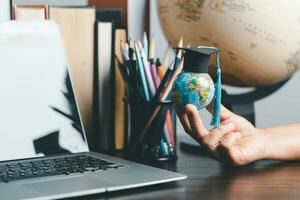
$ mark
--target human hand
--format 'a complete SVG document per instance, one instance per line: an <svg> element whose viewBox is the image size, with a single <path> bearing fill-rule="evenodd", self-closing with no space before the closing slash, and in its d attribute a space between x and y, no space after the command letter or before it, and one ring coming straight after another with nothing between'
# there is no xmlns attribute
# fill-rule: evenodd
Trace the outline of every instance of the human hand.
<svg viewBox="0 0 300 200"><path fill-rule="evenodd" d="M220 120L221 122L219 127L208 130L204 127L198 111L195 106L189 104L184 108L180 107L176 107L176 111L185 130L191 136L203 146L204 146L213 157L222 162L234 165L243 165L252 162L256 160L265 158L267 153L267 138L263 131L254 127L251 123L244 118L233 113L223 106L221 107ZM211 112L210 108L207 110Z"/></svg>

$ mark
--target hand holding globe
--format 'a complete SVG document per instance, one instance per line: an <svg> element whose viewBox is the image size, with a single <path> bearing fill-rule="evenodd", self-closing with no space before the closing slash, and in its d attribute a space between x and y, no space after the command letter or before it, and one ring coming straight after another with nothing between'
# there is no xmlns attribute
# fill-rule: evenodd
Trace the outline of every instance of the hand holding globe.
<svg viewBox="0 0 300 200"><path fill-rule="evenodd" d="M296 0L287 1L283 0L274 1L268 0L157 0L158 10L161 24L167 38L171 42L172 46L176 45L178 38L183 35L185 42L193 47L201 45L217 47L220 51L220 57L222 68L222 82L228 85L243 87L254 87L255 90L247 93L228 96L224 90L223 96L226 101L221 102L232 111L221 106L220 114L221 118L220 127L215 127L209 130L205 128L196 108L200 109L207 105L210 98L209 91L202 94L201 87L206 88L203 74L182 73L177 79L187 83L183 88L181 84L174 83L174 88L179 104L184 104L188 101L196 106L190 105L183 107L177 107L177 113L185 131L189 134L214 157L222 162L237 165L243 165L261 159L288 160L295 160L300 158L299 143L300 123L264 128L256 128L254 122L254 101L266 96L280 88L300 67L300 1ZM209 74L214 77L216 70L211 64ZM188 145L191 150L191 145L183 143L181 145ZM276 112L278 107L273 107ZM185 101L183 96L187 97ZM195 148L199 148L198 144Z"/></svg>

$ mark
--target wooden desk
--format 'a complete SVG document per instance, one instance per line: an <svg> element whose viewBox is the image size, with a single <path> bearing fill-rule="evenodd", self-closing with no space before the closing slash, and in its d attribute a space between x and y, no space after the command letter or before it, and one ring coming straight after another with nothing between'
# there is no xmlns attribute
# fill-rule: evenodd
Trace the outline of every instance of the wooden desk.
<svg viewBox="0 0 300 200"><path fill-rule="evenodd" d="M224 199L229 200L243 199L260 200L269 200L280 199L287 200L300 199L300 162L289 162L261 161L249 166L236 168L226 168L216 161L210 158L200 149L194 149L178 148L178 154L179 158L177 161L166 163L156 163L150 165L182 173L188 175L188 179L176 182L151 186L140 188L122 191L85 197L84 199L115 199L130 200L135 199L140 200L153 199L157 200L164 199L186 199L209 200L213 199L220 200ZM179 142L185 138L179 138ZM82 197L77 199L83 199Z"/></svg>

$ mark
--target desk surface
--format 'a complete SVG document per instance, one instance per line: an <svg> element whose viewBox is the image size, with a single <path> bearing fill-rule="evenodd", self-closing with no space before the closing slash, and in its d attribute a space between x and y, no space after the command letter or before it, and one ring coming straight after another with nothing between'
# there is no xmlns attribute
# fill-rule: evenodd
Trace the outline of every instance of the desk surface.
<svg viewBox="0 0 300 200"><path fill-rule="evenodd" d="M195 199L199 200L224 199L228 200L243 199L253 199L257 200L276 199L292 200L293 199L300 199L300 162L290 162L260 161L250 166L235 168L225 168L216 161L210 158L200 149L181 148L178 148L178 161L150 164L154 166L178 172L188 175L188 179L176 182L116 192L105 194L89 196L84 199L120 199L124 200L141 199ZM186 138L179 138L179 143Z"/></svg>

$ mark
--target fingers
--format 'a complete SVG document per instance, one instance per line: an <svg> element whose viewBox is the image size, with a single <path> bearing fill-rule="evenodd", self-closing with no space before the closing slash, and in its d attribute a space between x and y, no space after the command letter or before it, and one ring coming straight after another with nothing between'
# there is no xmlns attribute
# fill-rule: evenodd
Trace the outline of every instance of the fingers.
<svg viewBox="0 0 300 200"><path fill-rule="evenodd" d="M242 134L239 132L231 132L225 136L221 142L222 143L218 146L219 156L220 161L226 164L235 165L241 165L245 164L244 160L242 155L243 155L239 146L240 145L236 145L241 138L242 138Z"/></svg>
<svg viewBox="0 0 300 200"><path fill-rule="evenodd" d="M235 129L235 124L231 123L223 125L221 125L217 128L212 129L208 135L203 138L203 144L211 151L215 151L218 146L223 140L221 141L222 138L225 138L232 133Z"/></svg>
<svg viewBox="0 0 300 200"><path fill-rule="evenodd" d="M206 130L200 117L198 111L194 105L188 104L185 108L185 112L187 113L188 121L189 121L192 132L193 135L201 140L202 138L208 134L209 134L209 131Z"/></svg>
<svg viewBox="0 0 300 200"><path fill-rule="evenodd" d="M221 104L220 116L220 120L223 121L229 118L233 115L235 114L232 112L222 105ZM213 112L212 106L212 102L210 105L205 108L211 113Z"/></svg>
<svg viewBox="0 0 300 200"><path fill-rule="evenodd" d="M184 108L181 107L176 105L175 107L176 111L177 114L185 131L186 133L191 134L192 132L192 130L188 119L187 114L184 109Z"/></svg>

